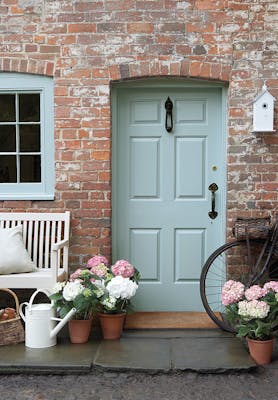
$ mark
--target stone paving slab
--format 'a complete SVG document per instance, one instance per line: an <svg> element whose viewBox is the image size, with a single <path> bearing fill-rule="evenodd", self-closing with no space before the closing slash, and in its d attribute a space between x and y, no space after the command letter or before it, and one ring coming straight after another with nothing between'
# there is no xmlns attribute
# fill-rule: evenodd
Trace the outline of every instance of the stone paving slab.
<svg viewBox="0 0 278 400"><path fill-rule="evenodd" d="M100 367L119 370L128 370L132 369L144 371L159 371L168 372L171 368L171 362L170 341L165 339L159 339L155 338L147 339L137 338L131 339L127 338L123 338L117 341L102 341L100 345L99 350L94 360L94 365Z"/></svg>
<svg viewBox="0 0 278 400"><path fill-rule="evenodd" d="M84 345L72 344L67 340L59 343L55 346L41 349L26 348L24 343L13 345L0 347L0 373L22 373L26 372L39 373L44 373L44 372L53 374L62 372L66 373L77 372L91 372L92 361L97 351L99 343L98 341L91 341Z"/></svg>
<svg viewBox="0 0 278 400"><path fill-rule="evenodd" d="M190 370L202 372L222 372L232 370L248 370L251 368L255 367L254 361L252 360L242 342L236 338L227 337L220 340L217 338L183 338L171 340L172 354L172 369L179 370Z"/></svg>

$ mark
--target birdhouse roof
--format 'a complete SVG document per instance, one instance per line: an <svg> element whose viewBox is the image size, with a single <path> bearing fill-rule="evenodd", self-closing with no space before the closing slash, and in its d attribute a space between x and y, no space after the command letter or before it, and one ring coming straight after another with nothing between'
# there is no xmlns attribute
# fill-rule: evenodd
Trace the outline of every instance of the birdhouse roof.
<svg viewBox="0 0 278 400"><path fill-rule="evenodd" d="M271 97L270 98L274 101L276 101L275 97L273 96L272 95L268 90L266 86L267 85L263 85L262 91L253 101L253 103L257 102L260 99L264 96L266 95Z"/></svg>

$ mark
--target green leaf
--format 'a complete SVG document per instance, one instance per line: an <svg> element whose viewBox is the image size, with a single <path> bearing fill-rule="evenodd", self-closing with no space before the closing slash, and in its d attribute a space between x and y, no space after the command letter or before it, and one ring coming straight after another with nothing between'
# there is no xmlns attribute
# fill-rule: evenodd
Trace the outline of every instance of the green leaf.
<svg viewBox="0 0 278 400"><path fill-rule="evenodd" d="M71 304L65 304L64 306L59 309L59 314L61 318L64 318L67 314L72 308L70 305Z"/></svg>
<svg viewBox="0 0 278 400"><path fill-rule="evenodd" d="M238 327L238 331L237 336L240 337L244 337L248 336L248 335L250 331L249 327L242 325Z"/></svg>

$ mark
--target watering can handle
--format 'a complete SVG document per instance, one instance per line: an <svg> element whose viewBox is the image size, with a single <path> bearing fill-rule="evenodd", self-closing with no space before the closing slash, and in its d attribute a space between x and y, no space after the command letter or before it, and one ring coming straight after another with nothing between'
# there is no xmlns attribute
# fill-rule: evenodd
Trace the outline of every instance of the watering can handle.
<svg viewBox="0 0 278 400"><path fill-rule="evenodd" d="M29 308L31 312L31 309L34 299L38 293L43 293L47 295L49 297L51 294L49 290L45 289L39 289L35 291L32 295L29 302ZM52 299L51 301L51 305L52 307L54 303Z"/></svg>
<svg viewBox="0 0 278 400"><path fill-rule="evenodd" d="M28 306L28 303L26 302L22 303L21 303L19 307L19 313L24 322L25 322L25 316L23 310L23 306Z"/></svg>

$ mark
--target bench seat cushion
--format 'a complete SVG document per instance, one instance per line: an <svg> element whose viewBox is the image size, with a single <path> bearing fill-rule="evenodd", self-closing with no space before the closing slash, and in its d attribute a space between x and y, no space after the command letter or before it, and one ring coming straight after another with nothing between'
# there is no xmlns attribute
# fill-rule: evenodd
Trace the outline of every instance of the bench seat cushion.
<svg viewBox="0 0 278 400"><path fill-rule="evenodd" d="M22 234L22 225L19 225L12 228L0 228L0 275L23 273L36 271L36 267L29 254L25 248L23 241Z"/></svg>

